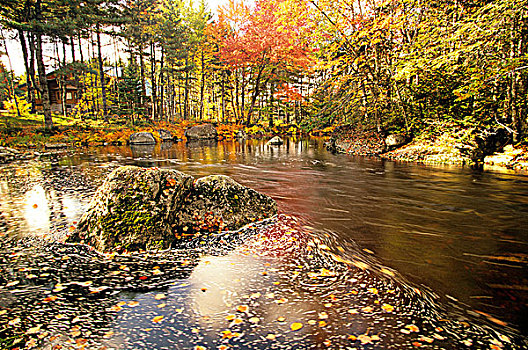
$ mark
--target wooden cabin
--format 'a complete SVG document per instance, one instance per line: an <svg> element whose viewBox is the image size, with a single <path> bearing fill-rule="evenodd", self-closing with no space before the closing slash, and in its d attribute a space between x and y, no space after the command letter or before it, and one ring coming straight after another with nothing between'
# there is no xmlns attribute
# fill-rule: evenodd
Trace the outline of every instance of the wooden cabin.
<svg viewBox="0 0 528 350"><path fill-rule="evenodd" d="M62 98L62 90L60 86L56 71L47 74L47 79L50 103L52 112L59 113L63 113ZM80 95L78 84L71 72L66 77L64 82L65 86L66 99L65 103L66 111L69 111L77 105L81 96ZM38 95L37 96L35 102L35 107L38 111L43 109L42 102ZM27 84L24 84L18 87L24 91L27 91Z"/></svg>

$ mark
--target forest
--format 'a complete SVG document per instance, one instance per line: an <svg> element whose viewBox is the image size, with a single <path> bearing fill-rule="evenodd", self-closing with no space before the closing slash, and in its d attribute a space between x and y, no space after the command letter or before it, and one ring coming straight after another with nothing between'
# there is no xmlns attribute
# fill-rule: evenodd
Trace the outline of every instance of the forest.
<svg viewBox="0 0 528 350"><path fill-rule="evenodd" d="M308 131L345 124L353 124L383 132L397 132L415 135L425 132L441 132L447 127L469 131L475 135L505 134L512 144L528 143L528 58L527 53L528 17L526 0L337 0L257 0L253 3L231 0L212 13L206 3L179 0L1 0L0 15L3 45L9 40L17 40L22 50L26 73L16 78L7 65L2 66L1 98L5 108L21 113L41 113L46 128L52 128L57 114L48 81L53 77L57 84L56 104L61 105L60 113L83 120L99 120L103 125L116 120L120 123L194 121L211 121L249 126L260 124L269 127L278 124L294 125ZM68 106L69 88L77 102Z"/></svg>

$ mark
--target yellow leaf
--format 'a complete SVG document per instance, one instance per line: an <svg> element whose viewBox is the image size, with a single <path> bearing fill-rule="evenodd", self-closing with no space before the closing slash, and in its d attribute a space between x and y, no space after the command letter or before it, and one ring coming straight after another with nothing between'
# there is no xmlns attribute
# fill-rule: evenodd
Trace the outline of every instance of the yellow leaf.
<svg viewBox="0 0 528 350"><path fill-rule="evenodd" d="M166 298L166 295L159 293L161 294L156 294L154 298L157 300L160 300Z"/></svg>
<svg viewBox="0 0 528 350"><path fill-rule="evenodd" d="M153 318L152 321L152 322L157 323L163 320L164 316L157 316Z"/></svg>
<svg viewBox="0 0 528 350"><path fill-rule="evenodd" d="M292 323L290 327L292 331L296 331L302 328L303 326L303 324L298 322L294 322L296 323Z"/></svg>
<svg viewBox="0 0 528 350"><path fill-rule="evenodd" d="M394 308L392 305L388 304L383 304L382 309L386 311L387 312L391 312L395 309Z"/></svg>

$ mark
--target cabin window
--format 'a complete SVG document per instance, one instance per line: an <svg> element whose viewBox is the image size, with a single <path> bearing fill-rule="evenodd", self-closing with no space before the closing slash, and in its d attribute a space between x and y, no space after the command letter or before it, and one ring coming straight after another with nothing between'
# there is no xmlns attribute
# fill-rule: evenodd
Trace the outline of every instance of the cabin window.
<svg viewBox="0 0 528 350"><path fill-rule="evenodd" d="M67 92L66 97L67 100L71 100L72 98L72 93L71 92Z"/></svg>

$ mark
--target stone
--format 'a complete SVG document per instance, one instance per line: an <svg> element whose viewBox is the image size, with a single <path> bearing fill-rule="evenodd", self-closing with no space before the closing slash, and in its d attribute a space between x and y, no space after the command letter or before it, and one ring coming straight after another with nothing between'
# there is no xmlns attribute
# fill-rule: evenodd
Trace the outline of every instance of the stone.
<svg viewBox="0 0 528 350"><path fill-rule="evenodd" d="M269 140L266 144L266 146L275 145L281 145L283 144L283 140L278 136L274 136L273 138Z"/></svg>
<svg viewBox="0 0 528 350"><path fill-rule="evenodd" d="M171 141L173 140L173 136L172 136L171 132L163 129L159 129L158 132L159 136L162 141Z"/></svg>
<svg viewBox="0 0 528 350"><path fill-rule="evenodd" d="M234 231L249 223L267 218L276 214L277 208L275 201L269 197L243 186L226 176L213 175L195 180L192 176L170 169L144 168L125 166L113 171L97 191L86 212L82 215L77 229L68 240L88 244L100 251L110 251L152 249L165 249L178 244L184 240L194 239L206 234L229 230Z"/></svg>
<svg viewBox="0 0 528 350"><path fill-rule="evenodd" d="M137 133L131 134L129 138L129 144L137 145L138 144L156 144L156 141L152 133L148 132L139 132Z"/></svg>
<svg viewBox="0 0 528 350"><path fill-rule="evenodd" d="M405 135L401 134L390 134L385 138L385 143L388 148L395 148L403 145L407 142L407 138Z"/></svg>
<svg viewBox="0 0 528 350"><path fill-rule="evenodd" d="M216 128L211 124L204 124L202 125L194 126L186 130L184 134L188 140L198 140L217 139L218 135Z"/></svg>

